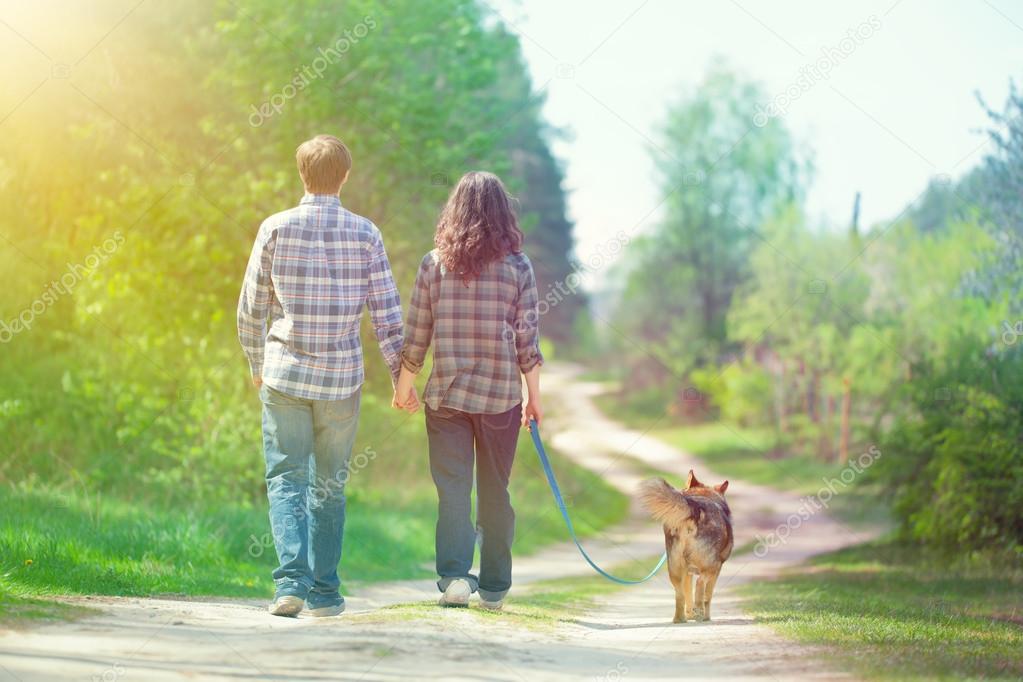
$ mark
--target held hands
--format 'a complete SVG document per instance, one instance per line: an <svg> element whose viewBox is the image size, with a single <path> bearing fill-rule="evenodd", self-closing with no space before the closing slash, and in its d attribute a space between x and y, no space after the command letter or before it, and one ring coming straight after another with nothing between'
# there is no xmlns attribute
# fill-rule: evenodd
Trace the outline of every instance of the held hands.
<svg viewBox="0 0 1023 682"><path fill-rule="evenodd" d="M417 392L414 386L415 375L403 368L395 385L394 394L392 401L392 407L399 409L403 409L410 414L416 412L419 408L420 404Z"/></svg>
<svg viewBox="0 0 1023 682"><path fill-rule="evenodd" d="M405 395L405 399L400 399L397 387L392 401L392 407L404 410L411 414L417 412L420 406L420 402L415 387L411 387Z"/></svg>

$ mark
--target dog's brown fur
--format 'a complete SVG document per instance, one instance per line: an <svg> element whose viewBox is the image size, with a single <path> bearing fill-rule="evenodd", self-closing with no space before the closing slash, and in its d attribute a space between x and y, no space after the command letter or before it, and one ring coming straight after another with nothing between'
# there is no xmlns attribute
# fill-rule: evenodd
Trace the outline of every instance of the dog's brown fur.
<svg viewBox="0 0 1023 682"><path fill-rule="evenodd" d="M724 496L729 481L710 487L700 483L690 469L685 490L676 490L663 479L650 479L641 485L640 500L656 519L663 522L669 575L676 592L674 622L679 623L694 618L698 620L710 620L710 606L715 585L723 563L730 556L733 546L733 533L730 510ZM694 598L692 579L693 573L697 575Z"/></svg>

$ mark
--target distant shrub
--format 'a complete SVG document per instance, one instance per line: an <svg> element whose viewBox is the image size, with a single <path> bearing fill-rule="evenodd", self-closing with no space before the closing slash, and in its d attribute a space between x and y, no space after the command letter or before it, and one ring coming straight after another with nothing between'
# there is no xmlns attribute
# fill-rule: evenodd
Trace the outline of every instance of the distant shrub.
<svg viewBox="0 0 1023 682"><path fill-rule="evenodd" d="M905 413L897 420L882 449L885 453L877 473L890 477L890 489L894 498L894 511L911 537L953 550L979 550L1012 555L1023 560L1023 354L1017 346L999 353L986 350L973 341L962 340L940 366L935 363L915 368L913 381L907 386L908 399Z"/></svg>
<svg viewBox="0 0 1023 682"><path fill-rule="evenodd" d="M770 377L766 370L748 358L740 362L728 365L723 368L711 367L694 370L691 374L691 379L695 388L701 393L707 395L711 403L720 410L721 417L733 423L745 426L760 426L773 424L775 419L774 410L774 388Z"/></svg>

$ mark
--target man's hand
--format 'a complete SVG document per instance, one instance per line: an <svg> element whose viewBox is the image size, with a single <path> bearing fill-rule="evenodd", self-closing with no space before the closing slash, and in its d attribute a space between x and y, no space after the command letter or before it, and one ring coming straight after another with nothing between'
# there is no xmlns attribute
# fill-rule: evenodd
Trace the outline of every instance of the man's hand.
<svg viewBox="0 0 1023 682"><path fill-rule="evenodd" d="M419 407L419 402L418 395L414 386L415 375L410 372L403 367L395 386L392 402L392 407L399 409L403 409L410 413L417 411Z"/></svg>
<svg viewBox="0 0 1023 682"><path fill-rule="evenodd" d="M254 386L256 389L260 389L263 383L263 381L261 377L252 377L252 382Z"/></svg>
<svg viewBox="0 0 1023 682"><path fill-rule="evenodd" d="M420 406L420 402L417 391L413 385L410 395L404 407L407 412L411 414L417 412Z"/></svg>
<svg viewBox="0 0 1023 682"><path fill-rule="evenodd" d="M396 387L392 403L393 408L406 410L409 414L414 413L419 409L420 403L416 389L412 386L403 398Z"/></svg>
<svg viewBox="0 0 1023 682"><path fill-rule="evenodd" d="M529 397L523 408L522 415L522 427L531 430L530 420L535 420L539 426L542 420L542 408L538 397Z"/></svg>

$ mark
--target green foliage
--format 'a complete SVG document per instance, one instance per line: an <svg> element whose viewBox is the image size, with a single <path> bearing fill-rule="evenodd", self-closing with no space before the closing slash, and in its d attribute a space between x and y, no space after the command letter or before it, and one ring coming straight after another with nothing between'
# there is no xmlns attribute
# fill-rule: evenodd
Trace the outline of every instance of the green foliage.
<svg viewBox="0 0 1023 682"><path fill-rule="evenodd" d="M516 36L474 0L245 2L188 0L182 3L140 6L132 15L133 30L114 33L74 68L74 81L51 81L5 121L0 144L0 264L9 282L0 304L0 322L7 326L22 315L30 328L7 337L0 325L0 382L0 489L6 509L0 557L19 582L39 591L48 585L96 591L264 593L268 558L253 561L245 552L245 538L267 531L257 400L236 338L234 312L245 263L259 224L266 216L296 204L303 190L293 161L296 144L317 132L335 132L350 145L355 163L341 200L380 226L400 289L408 292L420 256L432 247L433 226L451 185L467 170L481 168L501 173L520 200L527 247L543 284L568 275L571 234L558 167ZM370 447L377 456L351 489L353 501L347 564L350 574L379 579L421 575L432 554L434 492L422 453L423 434L389 407L390 381L367 323L363 336L368 366L357 451ZM584 523L598 528L624 512L623 498L591 478L564 473L593 490L594 511L581 502ZM522 512L534 530L519 537L522 552L564 535L539 505ZM567 338L582 299L573 296L544 317L556 337ZM522 499L544 499L545 490L526 478L515 484ZM28 553L38 560L32 573L8 563ZM86 512L99 503L107 523L95 525ZM53 513L28 515L29 504L44 504ZM54 290L66 274L70 285Z"/></svg>
<svg viewBox="0 0 1023 682"><path fill-rule="evenodd" d="M341 199L380 225L401 290L408 290L421 254L431 247L433 224L450 186L465 169L483 167L500 172L523 198L523 223L537 234L526 244L547 279L566 275L571 238L559 177L517 40L474 1L444 0L433 3L307 0L286 4L257 0L139 8L131 36L104 44L106 58L76 66L74 86L96 103L90 104L71 88L42 92L6 123L0 158L19 173L1 173L0 198L8 208L0 219L0 261L12 285L0 304L0 320L6 324L29 311L31 329L15 334L0 354L0 413L5 435L0 482L81 480L99 489L164 500L257 500L264 494L251 454L259 447L257 409L235 334L234 309L251 241L262 218L296 203L302 191L293 160L296 143L317 132L335 131L351 145L355 164ZM390 381L367 328L367 392L386 400ZM37 315L30 308L70 268L81 274L73 286ZM567 301L550 320L570 329L577 301ZM104 260L83 270L95 248Z"/></svg>
<svg viewBox="0 0 1023 682"><path fill-rule="evenodd" d="M652 233L631 242L627 256L628 277L615 323L626 337L643 340L646 347L636 350L633 343L621 343L622 350L632 365L654 365L639 377L662 374L665 367L675 376L683 376L694 367L717 359L717 354L726 347L725 317L734 289L747 279L749 254L757 242L756 231L761 223L801 194L805 171L797 160L790 134L779 119L772 119L762 126L753 125L751 103L766 99L759 85L744 80L719 63L710 69L697 91L670 109L659 143L652 150L659 172L666 218Z"/></svg>
<svg viewBox="0 0 1023 682"><path fill-rule="evenodd" d="M910 535L955 552L974 550L1007 555L1023 561L1023 381L1023 354L1017 347L1003 352L985 352L968 339L961 339L944 362L929 361L915 368L916 378L904 393L909 404L888 437L886 447L899 455L882 461L878 472L888 480L896 501L895 508Z"/></svg>
<svg viewBox="0 0 1023 682"><path fill-rule="evenodd" d="M989 253L987 259L964 279L963 289L974 296L987 300L1005 300L1014 320L1023 317L1023 299L1019 294L1023 289L1023 224L1023 119L1023 95L1016 83L1011 82L1009 98L1000 112L986 106L990 124L988 135L992 151L986 155L981 165L955 187L955 194L968 207L973 219L984 228L997 247Z"/></svg>
<svg viewBox="0 0 1023 682"><path fill-rule="evenodd" d="M721 409L721 417L729 422L743 426L771 424L773 420L772 382L770 376L763 368L746 358L737 363L727 365L722 369L711 367L693 370L690 376L693 385L700 393L708 396Z"/></svg>
<svg viewBox="0 0 1023 682"><path fill-rule="evenodd" d="M798 200L798 174L790 172L792 152L784 129L766 130L732 159L723 161L727 192L711 177L699 193L673 181L666 184L667 222L639 245L617 312L629 342L620 352L638 360L626 386L631 403L643 401L653 414L686 415L686 404L697 404L702 416L775 434L775 448L795 462L810 457L833 466L875 446L885 455L870 474L878 488L886 484L907 535L953 550L980 550L1022 557L1023 535L1018 481L1023 461L1020 445L1019 345L1023 345L1019 279L1023 257L1019 241L1023 168L1023 99L1014 87L1003 111L990 111L992 149L981 165L955 182L935 178L922 198L895 220L865 233L809 226ZM671 153L693 154L718 140L713 133L730 121L731 102L755 96L755 89L721 89L728 78L709 76L698 95L672 114ZM687 402L683 381L701 394ZM733 221L734 206L745 207L752 212ZM729 292L707 306L706 292ZM662 396L667 405L652 406L650 396ZM936 392L953 396L944 402L933 399Z"/></svg>

